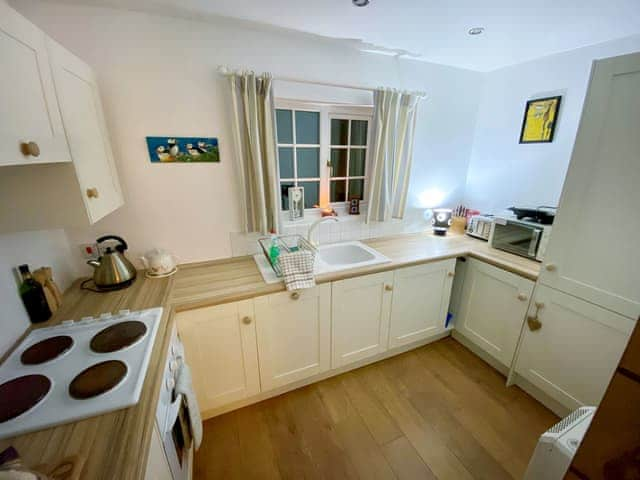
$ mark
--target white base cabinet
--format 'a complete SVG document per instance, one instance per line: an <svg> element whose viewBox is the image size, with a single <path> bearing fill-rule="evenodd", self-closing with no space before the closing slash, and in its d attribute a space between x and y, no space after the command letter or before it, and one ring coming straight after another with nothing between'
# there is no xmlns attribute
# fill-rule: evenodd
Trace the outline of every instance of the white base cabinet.
<svg viewBox="0 0 640 480"><path fill-rule="evenodd" d="M470 257L466 263L466 271L462 289L460 307L455 320L455 328L469 340L507 367L511 365L532 294L536 284L532 281Z"/></svg>
<svg viewBox="0 0 640 480"><path fill-rule="evenodd" d="M387 344L393 285L393 272L382 273L369 275L333 282L332 291L332 368L337 368L373 356L386 350Z"/></svg>
<svg viewBox="0 0 640 480"><path fill-rule="evenodd" d="M253 299L255 311L261 383L263 392L327 371L330 367L331 284L325 284L297 292L284 292L260 297Z"/></svg>
<svg viewBox="0 0 640 480"><path fill-rule="evenodd" d="M194 387L201 410L205 411L260 393L260 388L253 304L251 300L225 304L177 313L176 318L179 335L184 345L186 360L191 367Z"/></svg>
<svg viewBox="0 0 640 480"><path fill-rule="evenodd" d="M525 326L516 366L516 372L551 397L572 410L582 405L598 405L626 346L635 322L627 318L580 299L539 284L529 311L531 319Z"/></svg>
<svg viewBox="0 0 640 480"><path fill-rule="evenodd" d="M443 261L399 269L394 272L393 283L393 290L388 347L393 348L416 342L443 333L446 329L446 322L456 264L455 258Z"/></svg>

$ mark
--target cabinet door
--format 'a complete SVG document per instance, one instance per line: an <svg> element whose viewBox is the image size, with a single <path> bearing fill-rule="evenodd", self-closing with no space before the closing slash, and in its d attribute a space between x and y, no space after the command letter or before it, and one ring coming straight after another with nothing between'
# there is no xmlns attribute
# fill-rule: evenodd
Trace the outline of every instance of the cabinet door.
<svg viewBox="0 0 640 480"><path fill-rule="evenodd" d="M260 389L256 345L256 336L252 301L232 303L177 313L176 316L179 335L184 345L186 360L192 370L193 384L201 410L206 411L247 397L259 393Z"/></svg>
<svg viewBox="0 0 640 480"><path fill-rule="evenodd" d="M634 54L594 62L591 80L559 208L546 254L540 282L634 319L640 317L640 291L637 280L637 272L640 267L640 251L637 240L640 224L638 209L640 202L640 136L637 129L640 124L640 54Z"/></svg>
<svg viewBox="0 0 640 480"><path fill-rule="evenodd" d="M506 366L510 367L535 284L530 280L474 259L468 259L465 279L462 291L462 301L460 310L454 327L467 338Z"/></svg>
<svg viewBox="0 0 640 480"><path fill-rule="evenodd" d="M528 323L525 327L522 342L517 359L516 372L568 408L572 410L582 405L597 405L600 401L625 348L635 322L622 316L577 298L539 284L529 312L532 317L538 309L537 317L542 327L532 331Z"/></svg>
<svg viewBox="0 0 640 480"><path fill-rule="evenodd" d="M369 275L333 282L332 287L332 367L337 368L369 357L387 350L389 322L393 284L393 272L382 273Z"/></svg>
<svg viewBox="0 0 640 480"><path fill-rule="evenodd" d="M69 162L70 158L56 99L45 42L45 34L4 2L0 2L0 62L3 66L0 78L0 165L22 165L38 163ZM34 141L39 150L39 155L22 153L21 144Z"/></svg>
<svg viewBox="0 0 640 480"><path fill-rule="evenodd" d="M55 85L63 121L81 193L90 223L94 223L121 206L123 202L119 182L95 77L90 67L51 39L47 43L51 60Z"/></svg>
<svg viewBox="0 0 640 480"><path fill-rule="evenodd" d="M400 269L394 272L392 305L391 312L389 344L390 348L397 347L424 339L444 332L450 299L456 260L452 259L444 261Z"/></svg>
<svg viewBox="0 0 640 480"><path fill-rule="evenodd" d="M260 377L263 390L268 390L321 373L329 369L330 341L330 313L331 289L328 283L296 292L286 292L255 298L254 303L256 315L257 339L260 367Z"/></svg>

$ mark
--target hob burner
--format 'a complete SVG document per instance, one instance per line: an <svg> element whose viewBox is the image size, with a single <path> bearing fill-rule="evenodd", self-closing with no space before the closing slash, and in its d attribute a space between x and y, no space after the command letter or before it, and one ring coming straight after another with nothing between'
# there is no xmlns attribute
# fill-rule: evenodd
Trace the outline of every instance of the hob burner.
<svg viewBox="0 0 640 480"><path fill-rule="evenodd" d="M73 379L70 384L68 390L71 397L82 400L92 398L107 392L115 387L125 378L127 371L127 366L124 362L117 360L108 360L94 365L84 370Z"/></svg>
<svg viewBox="0 0 640 480"><path fill-rule="evenodd" d="M98 333L91 339L90 346L91 350L97 353L108 353L120 350L135 343L146 334L147 328L145 324L139 321L124 321L106 328Z"/></svg>
<svg viewBox="0 0 640 480"><path fill-rule="evenodd" d="M46 376L37 374L33 374L15 378L0 385L0 423L3 423L16 417L26 412L36 406L47 394L51 388L52 384L51 380Z"/></svg>
<svg viewBox="0 0 640 480"><path fill-rule="evenodd" d="M64 335L47 338L31 346L24 351L21 356L21 363L25 365L36 365L44 363L54 359L60 356L72 348L74 341L70 336Z"/></svg>

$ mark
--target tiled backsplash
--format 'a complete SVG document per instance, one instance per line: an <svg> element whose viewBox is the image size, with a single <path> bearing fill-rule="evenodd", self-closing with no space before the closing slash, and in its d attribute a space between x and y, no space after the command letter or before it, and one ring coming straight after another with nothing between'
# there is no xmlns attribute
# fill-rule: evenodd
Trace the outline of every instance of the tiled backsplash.
<svg viewBox="0 0 640 480"><path fill-rule="evenodd" d="M365 223L366 213L364 212L359 215L349 215L345 209L336 209L338 213L338 222L326 221L317 226L313 234L313 240L322 244L353 240L360 240L404 233L414 233L423 231L431 226L423 219L423 209L407 209L404 219L393 219L387 222L377 222ZM252 255L259 252L259 246L257 240L263 235L253 233L249 234L237 233L231 233L232 256ZM309 228L320 216L319 211L311 214L307 211L303 219L295 221L288 220L288 212L283 212L283 226L281 235L298 234L307 236Z"/></svg>

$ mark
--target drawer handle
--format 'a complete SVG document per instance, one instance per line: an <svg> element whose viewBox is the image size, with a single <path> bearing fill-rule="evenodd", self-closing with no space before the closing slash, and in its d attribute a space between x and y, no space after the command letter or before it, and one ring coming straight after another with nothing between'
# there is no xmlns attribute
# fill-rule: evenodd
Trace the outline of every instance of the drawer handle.
<svg viewBox="0 0 640 480"><path fill-rule="evenodd" d="M93 187L94 188L89 188L86 190L86 194L88 198L97 198L99 197L99 193L97 188Z"/></svg>
<svg viewBox="0 0 640 480"><path fill-rule="evenodd" d="M542 324L539 319L535 316L528 316L527 319L527 323L529 328L531 332L541 329L542 325Z"/></svg>
<svg viewBox="0 0 640 480"><path fill-rule="evenodd" d="M242 322L246 325L247 325L251 324L252 320L251 317L247 316L245 316L242 320Z"/></svg>
<svg viewBox="0 0 640 480"><path fill-rule="evenodd" d="M557 266L555 264L551 263L550 263L545 266L546 271L553 272L557 270Z"/></svg>
<svg viewBox="0 0 640 480"><path fill-rule="evenodd" d="M291 299L294 300L298 300L300 297L300 293L298 292L292 292L290 296Z"/></svg>
<svg viewBox="0 0 640 480"><path fill-rule="evenodd" d="M23 155L28 156L38 157L40 154L40 149L37 143L32 141L28 142L22 143L20 148Z"/></svg>
<svg viewBox="0 0 640 480"><path fill-rule="evenodd" d="M454 277L455 273L453 272L449 272L446 274L450 277Z"/></svg>
<svg viewBox="0 0 640 480"><path fill-rule="evenodd" d="M385 290L387 291L391 291L393 290L393 286L388 284L386 285L385 286Z"/></svg>
<svg viewBox="0 0 640 480"><path fill-rule="evenodd" d="M525 301L528 300L528 296L527 295L523 293L519 293L517 296L517 299L521 301Z"/></svg>

